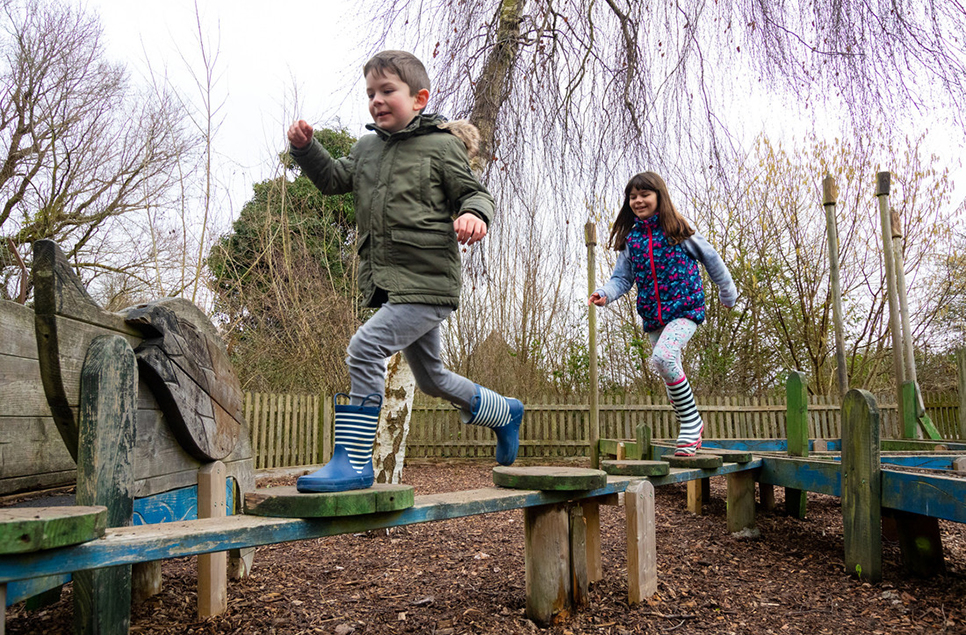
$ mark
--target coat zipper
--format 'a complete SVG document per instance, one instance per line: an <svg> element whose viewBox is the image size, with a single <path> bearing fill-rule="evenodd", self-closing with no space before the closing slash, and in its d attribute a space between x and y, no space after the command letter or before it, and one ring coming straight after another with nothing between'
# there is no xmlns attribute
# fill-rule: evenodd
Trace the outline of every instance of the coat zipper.
<svg viewBox="0 0 966 635"><path fill-rule="evenodd" d="M662 315L661 301L658 288L658 284L656 272L656 268L654 264L653 247L653 240L652 229L648 225L648 240L649 261L651 268L652 278L654 282L654 296L657 308L657 319L659 323L663 325L664 321Z"/></svg>

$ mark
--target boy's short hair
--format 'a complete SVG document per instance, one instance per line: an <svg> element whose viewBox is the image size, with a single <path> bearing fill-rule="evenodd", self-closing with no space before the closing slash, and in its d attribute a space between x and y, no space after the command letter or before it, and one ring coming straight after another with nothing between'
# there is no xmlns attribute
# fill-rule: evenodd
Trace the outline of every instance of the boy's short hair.
<svg viewBox="0 0 966 635"><path fill-rule="evenodd" d="M416 95L422 89L430 90L430 80L427 72L422 62L412 54L404 51L394 50L385 50L376 54L364 66L362 75L366 78L371 71L378 76L384 75L387 71L395 74L405 83L409 86L412 96Z"/></svg>

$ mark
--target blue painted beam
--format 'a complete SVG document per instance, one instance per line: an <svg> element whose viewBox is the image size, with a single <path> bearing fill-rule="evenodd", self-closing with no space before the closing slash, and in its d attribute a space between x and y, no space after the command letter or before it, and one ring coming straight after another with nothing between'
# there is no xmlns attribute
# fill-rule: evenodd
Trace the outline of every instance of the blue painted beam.
<svg viewBox="0 0 966 635"><path fill-rule="evenodd" d="M759 478L759 482L805 491L809 491L827 494L835 496L841 496L841 482L840 463L830 460L787 457L772 457L768 456L761 459L763 463Z"/></svg>
<svg viewBox="0 0 966 635"><path fill-rule="evenodd" d="M950 476L934 474L925 474L892 470L882 470L882 506L890 508L966 524L966 478L955 478Z"/></svg>
<svg viewBox="0 0 966 635"><path fill-rule="evenodd" d="M104 538L79 545L46 551L0 557L0 584L15 580L95 568L173 558L285 542L379 529L598 497L623 492L630 483L640 478L609 476L606 487L580 492L537 491L490 488L416 497L413 508L396 512L324 519L286 519L239 515L217 518L108 529ZM674 469L669 475L652 480L657 486L758 468L762 464L756 460L745 464L728 463L716 470Z"/></svg>

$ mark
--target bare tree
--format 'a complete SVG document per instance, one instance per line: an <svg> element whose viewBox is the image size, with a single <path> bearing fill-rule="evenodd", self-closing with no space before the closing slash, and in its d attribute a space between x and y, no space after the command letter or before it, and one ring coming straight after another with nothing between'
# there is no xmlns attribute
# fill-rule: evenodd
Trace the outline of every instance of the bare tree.
<svg viewBox="0 0 966 635"><path fill-rule="evenodd" d="M96 18L59 1L11 0L2 6L0 133L0 230L23 253L23 247L42 237L56 240L89 277L97 273L118 272L151 262L152 255L109 236L113 218L157 206L163 207L170 187L177 177L177 159L191 150L183 129L181 110L168 94L142 94L131 88L124 66L107 61L101 40L101 26ZM3 259L4 295L11 274L8 259Z"/></svg>

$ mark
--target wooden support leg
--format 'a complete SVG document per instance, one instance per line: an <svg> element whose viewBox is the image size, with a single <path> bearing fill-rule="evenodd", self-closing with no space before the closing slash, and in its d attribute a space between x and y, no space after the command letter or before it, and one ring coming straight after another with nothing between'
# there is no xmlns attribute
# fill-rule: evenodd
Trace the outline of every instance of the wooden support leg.
<svg viewBox="0 0 966 635"><path fill-rule="evenodd" d="M791 488L785 488L785 509L789 516L801 520L806 519L807 507L807 492Z"/></svg>
<svg viewBox="0 0 966 635"><path fill-rule="evenodd" d="M600 535L600 503L594 499L582 503L583 516L586 526L586 562L589 583L593 583L602 579L602 569Z"/></svg>
<svg viewBox="0 0 966 635"><path fill-rule="evenodd" d="M755 483L753 473L749 471L744 471L727 474L727 529L731 534L745 529L753 528L755 524Z"/></svg>
<svg viewBox="0 0 966 635"><path fill-rule="evenodd" d="M573 607L583 607L589 604L589 578L587 552L587 528L583 512L583 507L579 504L575 504L570 507L569 513L570 519L569 537L570 551L570 564Z"/></svg>
<svg viewBox="0 0 966 635"><path fill-rule="evenodd" d="M626 447L624 442L618 442L616 449L616 460L621 461L626 459Z"/></svg>
<svg viewBox="0 0 966 635"><path fill-rule="evenodd" d="M654 486L649 480L635 481L628 485L625 496L628 575L628 601L631 605L639 603L657 593L656 542Z"/></svg>
<svg viewBox="0 0 966 635"><path fill-rule="evenodd" d="M142 603L149 598L161 592L162 586L162 576L161 561L153 561L151 562L137 563L132 566L132 603L137 604Z"/></svg>
<svg viewBox="0 0 966 635"><path fill-rule="evenodd" d="M702 513L703 501L703 489L699 480L692 480L687 482L687 507L689 512L699 515Z"/></svg>
<svg viewBox="0 0 966 635"><path fill-rule="evenodd" d="M768 511L773 511L776 507L775 489L773 484L758 483L760 500L760 504L763 510Z"/></svg>
<svg viewBox="0 0 966 635"><path fill-rule="evenodd" d="M549 626L555 616L568 614L572 596L572 583L570 562L569 516L567 504L555 504L528 508L524 510L526 602L526 616L540 626Z"/></svg>
<svg viewBox="0 0 966 635"><path fill-rule="evenodd" d="M2 608L4 612L3 619L0 619L0 635L5 635L6 596L6 584L0 584L0 608Z"/></svg>
<svg viewBox="0 0 966 635"><path fill-rule="evenodd" d="M119 336L99 336L91 342L81 371L80 392L76 499L77 505L102 505L107 507L107 527L129 526L132 522L134 477L133 462L136 428L138 374L134 353L127 341ZM80 634L129 633L131 593L131 565L75 572L73 579L74 603L74 632Z"/></svg>
<svg viewBox="0 0 966 635"><path fill-rule="evenodd" d="M853 389L848 392L843 402L842 431L842 491L841 502L843 521L846 572L865 581L876 582L881 581L882 567L881 488L879 413L874 397L866 391Z"/></svg>
<svg viewBox="0 0 966 635"><path fill-rule="evenodd" d="M198 555L198 618L203 619L224 613L227 609L227 551ZM227 471L225 465L219 460L204 466L199 470L198 485L198 518L222 518L226 516L226 483Z"/></svg>
<svg viewBox="0 0 966 635"><path fill-rule="evenodd" d="M913 574L923 577L931 577L945 572L945 568L942 541L937 518L897 510L893 512L904 566Z"/></svg>

